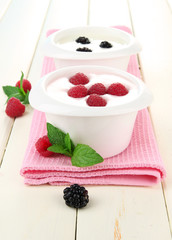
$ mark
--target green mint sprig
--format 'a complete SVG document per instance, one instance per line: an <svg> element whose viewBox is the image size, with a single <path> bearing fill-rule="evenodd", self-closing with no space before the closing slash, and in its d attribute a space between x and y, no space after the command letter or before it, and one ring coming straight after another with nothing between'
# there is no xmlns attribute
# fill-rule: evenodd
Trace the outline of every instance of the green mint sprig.
<svg viewBox="0 0 172 240"><path fill-rule="evenodd" d="M85 144L78 144L75 146L73 142L70 138L70 137L69 133L65 133L58 128L54 127L51 123L47 123L47 129L49 141L53 145L48 148L48 150L56 153L60 153L65 155L71 157L71 161L73 166L81 167L85 167L94 165L103 162L104 160L96 151L89 146Z"/></svg>
<svg viewBox="0 0 172 240"><path fill-rule="evenodd" d="M14 97L18 99L24 104L29 104L29 99L28 101L29 93L29 89L26 94L23 88L23 80L24 76L23 72L22 72L20 80L20 89L19 87L11 86L4 86L2 87L4 92L7 96L8 97L7 101L8 103L8 100L12 97Z"/></svg>

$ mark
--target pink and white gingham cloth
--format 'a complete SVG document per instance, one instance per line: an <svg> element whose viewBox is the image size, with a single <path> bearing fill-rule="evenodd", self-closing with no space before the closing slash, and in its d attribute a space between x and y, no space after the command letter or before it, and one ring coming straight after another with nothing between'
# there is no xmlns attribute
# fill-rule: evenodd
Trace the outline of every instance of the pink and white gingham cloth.
<svg viewBox="0 0 172 240"><path fill-rule="evenodd" d="M121 153L113 157L104 159L104 162L90 167L80 168L71 165L70 158L62 155L57 157L49 157L45 158L38 153L35 148L35 143L39 137L41 137L46 134L46 122L44 113L35 110L34 113L31 128L29 140L20 174L24 177L25 184L34 185L46 184L57 185L66 185L76 183L80 184L105 185L124 185L147 186L153 185L161 181L166 176L166 172L158 149L151 122L147 109L144 109L138 112L131 141L127 149ZM140 78L140 73L136 56L131 56L128 68L128 72ZM42 74L43 75L55 70L54 60L45 56ZM118 27L128 32L130 31L125 27ZM52 30L47 34L50 34L56 30Z"/></svg>

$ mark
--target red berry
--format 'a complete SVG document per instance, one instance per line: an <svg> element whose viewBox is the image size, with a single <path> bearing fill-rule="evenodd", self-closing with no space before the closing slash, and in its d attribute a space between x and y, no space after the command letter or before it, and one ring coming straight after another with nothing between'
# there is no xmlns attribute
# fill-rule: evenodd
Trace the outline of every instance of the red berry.
<svg viewBox="0 0 172 240"><path fill-rule="evenodd" d="M87 99L87 101L86 101L89 106L106 106L107 103L105 99L100 96L96 94L91 94Z"/></svg>
<svg viewBox="0 0 172 240"><path fill-rule="evenodd" d="M114 83L110 85L107 90L107 93L113 95L119 96L123 96L127 94L128 94L128 90L127 89L123 84L119 83Z"/></svg>
<svg viewBox="0 0 172 240"><path fill-rule="evenodd" d="M92 94L104 95L106 92L106 87L101 83L97 83L93 85L88 89L88 93L89 95Z"/></svg>
<svg viewBox="0 0 172 240"><path fill-rule="evenodd" d="M18 117L22 115L25 111L25 105L22 104L19 99L13 97L9 99L7 103L6 109L5 111L8 116L12 118Z"/></svg>
<svg viewBox="0 0 172 240"><path fill-rule="evenodd" d="M81 85L76 85L78 86L73 87L68 90L68 94L70 97L77 98L81 98L86 96L87 94L87 88L85 86Z"/></svg>
<svg viewBox="0 0 172 240"><path fill-rule="evenodd" d="M23 88L26 94L28 89L30 92L32 85L31 87L31 83L26 79L23 79ZM15 86L20 88L20 81L18 81Z"/></svg>
<svg viewBox="0 0 172 240"><path fill-rule="evenodd" d="M84 74L82 73L77 73L69 79L69 82L75 85L79 85L80 84L84 85L88 83L89 81L88 77Z"/></svg>
<svg viewBox="0 0 172 240"><path fill-rule="evenodd" d="M35 146L37 150L40 154L41 155L45 157L48 157L53 155L55 153L48 150L46 149L49 147L53 145L51 144L47 135L44 136L38 139L36 143L35 142Z"/></svg>

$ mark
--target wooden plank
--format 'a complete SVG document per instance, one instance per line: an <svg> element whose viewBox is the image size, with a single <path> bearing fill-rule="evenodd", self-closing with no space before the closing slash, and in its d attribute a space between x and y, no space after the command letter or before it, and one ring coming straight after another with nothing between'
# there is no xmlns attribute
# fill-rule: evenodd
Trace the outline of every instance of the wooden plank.
<svg viewBox="0 0 172 240"><path fill-rule="evenodd" d="M34 0L28 1L17 0L12 2L3 18L0 23L0 34L1 38L0 51L0 86L9 85L14 85L19 80L21 75L21 71L24 71L26 78L27 76L34 53L37 42L47 9L49 5L50 0L43 1L39 0L35 2ZM5 111L5 107L6 97L3 93L1 87L0 108L1 115L0 120L0 132L2 133L0 136L0 163L2 158L12 126L13 126L13 120L6 116Z"/></svg>
<svg viewBox="0 0 172 240"><path fill-rule="evenodd" d="M171 9L172 11L172 0L166 0L167 2L167 3Z"/></svg>
<svg viewBox="0 0 172 240"><path fill-rule="evenodd" d="M78 213L77 240L95 239L113 239L118 240L123 239L127 240L134 239L146 239L150 240L155 239L171 239L170 233L162 189L160 183L156 187L148 188L122 187L109 186L101 187L87 187L90 194L90 204L87 209L79 210ZM120 25L124 24L127 26L131 26L127 1L101 1L101 6L99 1L92 1L90 6L93 6L90 10L90 25L98 24L114 25L120 24ZM139 2L146 2L144 1L136 1L138 9ZM100 9L98 14L96 15L97 10ZM145 15L147 18L147 13L143 12ZM143 15L141 19L144 22ZM140 6L140 10L143 11L143 10ZM135 7L135 12L138 10ZM154 1L154 8L156 5ZM133 22L137 22L137 19ZM143 32L143 28L140 28ZM106 12L107 19L105 16Z"/></svg>
<svg viewBox="0 0 172 240"><path fill-rule="evenodd" d="M0 22L1 20L5 14L8 9L10 5L12 0L1 0L0 3Z"/></svg>
<svg viewBox="0 0 172 240"><path fill-rule="evenodd" d="M172 46L171 42L172 38L172 13L165 1L160 0L140 1L130 0L130 4L133 22L134 30L137 37L142 42L143 50L140 55L140 60L145 81L154 94L154 101L150 108L159 147L163 159L167 170L167 177L163 184L165 193L167 208L171 228L172 230L172 187L171 189L172 174L171 170L172 166L171 158L172 154L171 142L172 136L172 130L171 126L172 120L171 95L172 91L172 84L171 80L172 72L171 64L172 60Z"/></svg>
<svg viewBox="0 0 172 240"><path fill-rule="evenodd" d="M75 229L76 211L66 206L63 199L63 191L64 187L42 186L33 187L24 185L24 179L19 174L26 148L28 141L33 110L30 106L25 114L21 117L16 119L11 134L1 169L0 193L4 196L0 200L0 226L1 238L7 240L11 239L11 235L15 239L21 240L26 239L31 239L35 240L39 239L44 240L48 239L53 240L60 239L67 240L75 238ZM54 28L60 28L70 26L77 24L86 24L87 20L87 1L72 1L54 0L51 3L41 34L34 56L33 61L28 72L28 78L33 84L40 78L44 56L42 52L42 47L46 37L47 30ZM69 9L65 11L68 5ZM70 14L70 22L68 18Z"/></svg>
<svg viewBox="0 0 172 240"><path fill-rule="evenodd" d="M130 17L128 10L127 0L101 0L103 1L95 0L90 0L90 5L89 20L89 24L92 25L100 25L109 26L120 25L124 25L130 28L131 28Z"/></svg>
<svg viewBox="0 0 172 240"><path fill-rule="evenodd" d="M50 22L46 22L45 25L45 30L47 30L51 28L66 28L70 27L86 25L87 24L88 4L88 0L81 0L83 1L75 0L57 0L55 1L53 0L51 6L51 8L54 10L48 13L52 15L50 16L49 14L48 18L51 19Z"/></svg>
<svg viewBox="0 0 172 240"><path fill-rule="evenodd" d="M120 239L131 240L136 239L143 240L147 239L150 240L154 239L158 240L165 239L167 240L172 239L168 230L167 232L166 215L165 211L162 211L160 216L158 209L160 208L160 201L163 202L163 195L159 191L159 184L158 186L149 188L133 187L106 186L98 187L87 187L90 198L89 204L83 209L79 210L78 216L77 237L78 240L92 240L97 239L102 240L106 239L111 240L122 240Z"/></svg>

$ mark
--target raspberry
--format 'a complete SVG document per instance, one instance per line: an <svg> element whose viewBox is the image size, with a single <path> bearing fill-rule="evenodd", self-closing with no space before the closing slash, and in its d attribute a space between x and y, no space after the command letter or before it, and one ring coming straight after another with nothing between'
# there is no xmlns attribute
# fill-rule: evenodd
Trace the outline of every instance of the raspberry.
<svg viewBox="0 0 172 240"><path fill-rule="evenodd" d="M90 40L88 38L84 37L78 37L75 41L78 43L85 44L89 44L90 42Z"/></svg>
<svg viewBox="0 0 172 240"><path fill-rule="evenodd" d="M23 79L23 88L26 94L28 89L30 92L32 85L31 87L31 83L26 79ZM18 81L15 86L20 88L20 81Z"/></svg>
<svg viewBox="0 0 172 240"><path fill-rule="evenodd" d="M44 136L38 139L36 143L35 142L35 146L37 150L40 154L41 155L45 157L48 157L53 155L55 153L48 150L46 149L49 147L53 145L51 144L47 135Z"/></svg>
<svg viewBox="0 0 172 240"><path fill-rule="evenodd" d="M64 194L63 198L64 198L66 205L67 205L74 208L81 208L86 206L89 201L88 191L82 186L77 185L79 184L74 184L69 187L65 188L63 192Z"/></svg>
<svg viewBox="0 0 172 240"><path fill-rule="evenodd" d="M114 83L110 85L107 90L107 93L113 95L119 96L123 96L127 94L128 94L128 90L127 89L123 84L119 83Z"/></svg>
<svg viewBox="0 0 172 240"><path fill-rule="evenodd" d="M12 118L18 117L22 115L25 111L25 105L22 104L19 99L13 97L9 99L7 103L6 109L5 111L8 116Z"/></svg>
<svg viewBox="0 0 172 240"><path fill-rule="evenodd" d="M97 106L106 106L107 103L105 99L100 96L96 94L91 94L87 99L86 101L89 106L94 106L92 107Z"/></svg>
<svg viewBox="0 0 172 240"><path fill-rule="evenodd" d="M93 85L88 89L88 93L89 95L92 94L104 95L106 92L106 87L101 83L97 83Z"/></svg>
<svg viewBox="0 0 172 240"><path fill-rule="evenodd" d="M75 85L79 85L80 84L84 85L88 83L89 81L88 77L84 74L82 73L77 73L69 79L69 82Z"/></svg>
<svg viewBox="0 0 172 240"><path fill-rule="evenodd" d="M77 98L81 98L86 96L87 94L87 88L85 86L81 85L76 85L78 86L72 87L72 88L68 90L68 94L70 97Z"/></svg>
<svg viewBox="0 0 172 240"><path fill-rule="evenodd" d="M85 52L92 52L92 50L88 48L84 47L82 48L77 48L76 51Z"/></svg>
<svg viewBox="0 0 172 240"><path fill-rule="evenodd" d="M112 46L112 44L107 41L102 41L99 46L102 48L111 48Z"/></svg>

